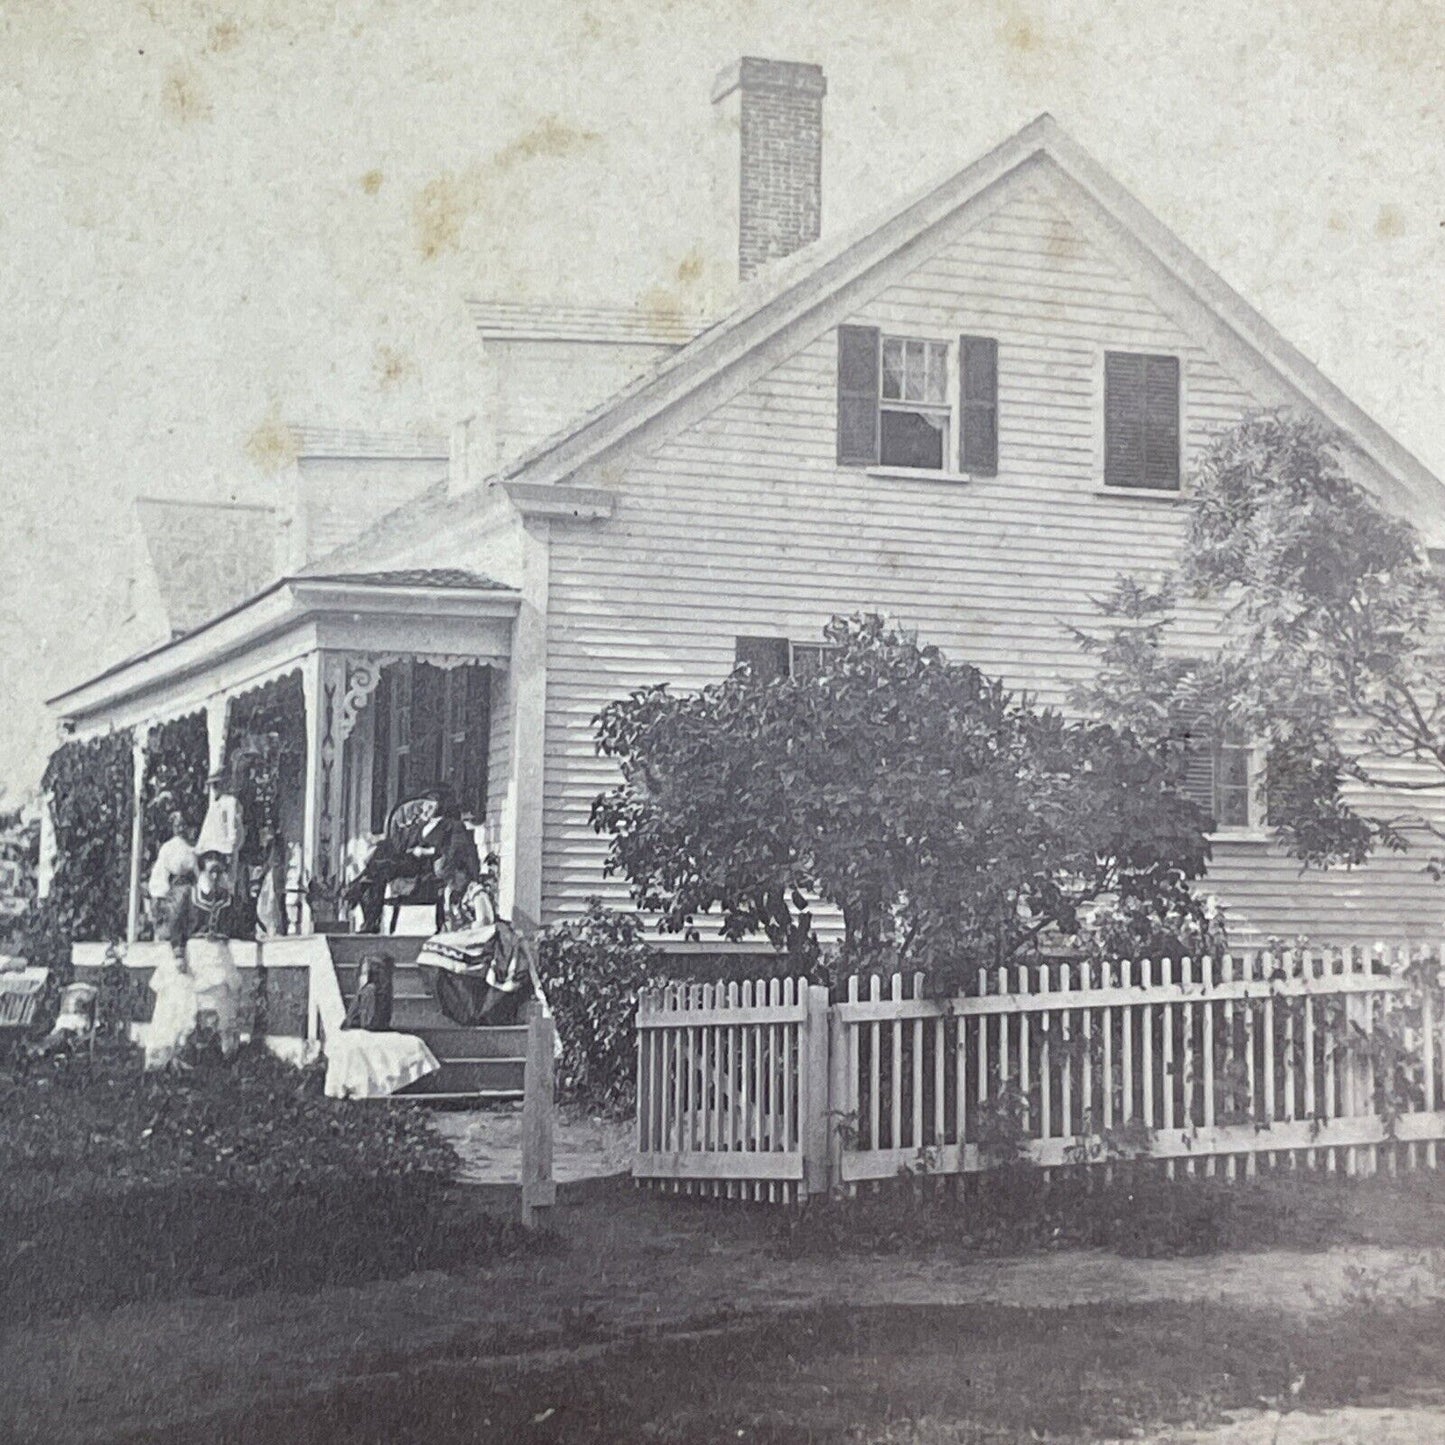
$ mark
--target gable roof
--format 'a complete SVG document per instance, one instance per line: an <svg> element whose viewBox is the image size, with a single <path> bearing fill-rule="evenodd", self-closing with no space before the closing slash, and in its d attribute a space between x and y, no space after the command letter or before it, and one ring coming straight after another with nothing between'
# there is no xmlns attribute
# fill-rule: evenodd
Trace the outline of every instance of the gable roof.
<svg viewBox="0 0 1445 1445"><path fill-rule="evenodd" d="M142 537L171 634L187 632L255 593L274 579L276 563L276 516L270 507L150 498L138 498L135 505Z"/></svg>
<svg viewBox="0 0 1445 1445"><path fill-rule="evenodd" d="M1111 234L1193 301L1214 327L1345 435L1392 485L1390 501L1416 521L1428 542L1445 542L1445 484L1356 404L1077 144L1049 114L1043 114L973 163L834 238L817 241L768 268L744 289L734 310L626 388L502 467L489 481L563 484L687 401L714 380L866 278L880 265L919 243L933 229L1029 167L1044 166L1092 207ZM372 533L378 559L387 548L414 542L432 519L432 508L419 508ZM353 556L373 553L346 549Z"/></svg>

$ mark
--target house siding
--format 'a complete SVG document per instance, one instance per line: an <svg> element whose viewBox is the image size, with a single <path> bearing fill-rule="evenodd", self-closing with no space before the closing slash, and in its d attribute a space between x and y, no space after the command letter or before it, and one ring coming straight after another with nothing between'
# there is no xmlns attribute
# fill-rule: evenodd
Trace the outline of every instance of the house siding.
<svg viewBox="0 0 1445 1445"><path fill-rule="evenodd" d="M592 720L603 703L653 681L696 688L729 672L737 634L780 634L807 641L836 613L884 610L945 650L1055 704L1093 670L1068 630L1097 620L1093 602L1123 573L1160 573L1174 564L1188 516L1178 502L1117 492L1103 495L1103 352L1119 348L1174 354L1181 361L1184 473L1215 433L1267 398L1250 396L1224 363L1188 337L1143 284L1134 284L1085 222L1071 219L1046 187L1020 191L970 230L946 231L907 274L895 276L844 319L896 332L951 338L963 332L998 338L999 475L960 480L886 477L836 465L836 336L832 325L807 339L781 364L694 424L635 455L606 479L619 496L615 516L605 525L554 529L549 604L543 903L548 919L575 914L592 893L624 904L625 888L601 876L606 844L588 826L590 800L617 776L593 751ZM1440 895L1413 858L1381 860L1364 870L1300 876L1298 865L1259 842L1219 842L1208 886L1225 903L1238 937L1307 932L1320 940L1433 935L1440 923ZM1207 613L1186 606L1173 638L1179 650L1204 650L1212 634Z"/></svg>

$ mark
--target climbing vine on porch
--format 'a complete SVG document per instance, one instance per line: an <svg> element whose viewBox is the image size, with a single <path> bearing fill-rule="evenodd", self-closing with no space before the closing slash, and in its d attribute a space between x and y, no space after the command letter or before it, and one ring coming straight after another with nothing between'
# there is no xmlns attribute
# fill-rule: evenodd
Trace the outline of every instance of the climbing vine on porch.
<svg viewBox="0 0 1445 1445"><path fill-rule="evenodd" d="M57 861L47 897L36 906L26 931L25 950L32 961L67 971L72 941L123 939L126 929L132 822L133 746L129 732L65 743L50 758L41 785L49 797L54 827Z"/></svg>
<svg viewBox="0 0 1445 1445"><path fill-rule="evenodd" d="M162 723L151 730L147 748L145 782L143 792L143 846L146 863L153 859L161 844L170 836L170 814L179 809L193 829L198 829L205 815L207 802L208 738L205 712L198 712Z"/></svg>

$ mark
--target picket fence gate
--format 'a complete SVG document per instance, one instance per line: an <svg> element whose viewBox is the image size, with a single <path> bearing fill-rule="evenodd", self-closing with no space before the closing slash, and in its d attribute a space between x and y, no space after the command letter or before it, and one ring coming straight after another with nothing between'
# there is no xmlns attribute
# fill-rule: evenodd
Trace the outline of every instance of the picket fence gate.
<svg viewBox="0 0 1445 1445"><path fill-rule="evenodd" d="M670 1190L780 1203L906 1175L965 1177L1011 1162L1044 1169L1155 1167L1170 1177L1254 1175L1260 1168L1309 1168L1352 1174L1438 1165L1445 1136L1439 959L1403 945L1390 949L1328 949L1102 964L1043 964L991 970L979 976L976 993L944 999L924 997L922 975L850 978L841 1001L800 979L667 987L643 994L638 1011L638 1114L633 1176Z"/></svg>

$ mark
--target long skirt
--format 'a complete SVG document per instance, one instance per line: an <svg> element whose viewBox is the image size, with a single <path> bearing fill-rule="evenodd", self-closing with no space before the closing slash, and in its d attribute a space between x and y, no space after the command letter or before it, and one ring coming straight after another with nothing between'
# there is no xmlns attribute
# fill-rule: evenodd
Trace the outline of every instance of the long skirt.
<svg viewBox="0 0 1445 1445"><path fill-rule="evenodd" d="M224 1056L234 1054L239 1042L240 974L234 962L229 941L222 939L192 938L186 948L187 971L182 971L173 955L166 958L156 969L149 986L157 999L145 1037L145 1065L147 1069L162 1068L183 1052L201 1026L216 1032Z"/></svg>
<svg viewBox="0 0 1445 1445"><path fill-rule="evenodd" d="M463 1027L511 1025L515 1023L525 994L520 988L508 990L491 985L482 973L456 972L444 968L423 966L425 973L433 974L432 985L439 1007L449 1020Z"/></svg>

